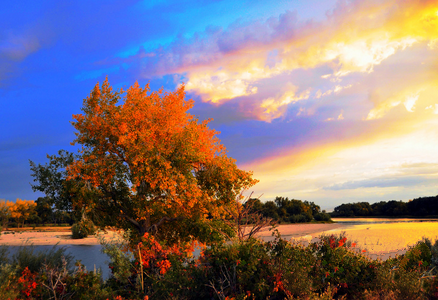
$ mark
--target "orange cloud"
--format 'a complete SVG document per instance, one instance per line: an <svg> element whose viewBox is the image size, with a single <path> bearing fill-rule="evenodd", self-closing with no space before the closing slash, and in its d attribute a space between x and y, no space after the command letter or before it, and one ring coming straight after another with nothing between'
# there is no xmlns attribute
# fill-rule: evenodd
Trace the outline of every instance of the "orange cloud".
<svg viewBox="0 0 438 300"><path fill-rule="evenodd" d="M353 73L372 73L375 67L398 52L424 42L428 44L430 49L435 48L438 37L438 18L436 1L360 1L339 5L325 22L317 23L293 24L289 31L293 32L288 36L277 34L280 29L272 25L275 20L270 19L264 24L256 24L265 30L267 37L258 39L250 36L232 47L233 51L217 52L214 58L206 59L205 63L196 63L180 66L177 72L185 72L188 79L187 90L201 95L203 101L219 104L238 97L253 96L254 118L268 122L285 114L288 104L293 105L294 101L281 105L282 100L272 98L256 97L262 86L263 79L275 78L299 69L312 69L324 65L330 66L333 74L326 74L325 78L339 81ZM332 90L317 92L316 98L338 91L342 85L338 85ZM273 59L269 54L275 50L277 54ZM244 31L252 25L246 27L234 29ZM235 34L231 31L226 33L231 37ZM390 103L385 103L386 107L392 107ZM267 103L273 103L272 107Z"/></svg>
<svg viewBox="0 0 438 300"><path fill-rule="evenodd" d="M381 127L378 120L375 125L373 134L369 133L342 142L332 143L326 141L285 150L275 155L243 166L244 168L254 170L254 176L261 181L254 189L255 194L264 193L265 200L281 195L302 199L325 201L325 207L330 205L330 199L338 201L337 205L345 201L346 197L351 197L347 202L356 201L368 201L367 197L376 199L376 195L381 194L382 200L387 200L397 195L395 199L408 200L410 196L417 197L421 195L436 194L436 181L438 177L436 149L438 145L438 140L435 129L438 124L436 119L425 122L424 126L416 127L412 124L406 124L393 134L387 131L376 134ZM409 184L411 196L404 194L403 189Z"/></svg>
<svg viewBox="0 0 438 300"><path fill-rule="evenodd" d="M298 87L291 85L287 91L278 97L270 97L265 99L261 102L260 107L263 111L261 115L259 116L260 120L269 122L276 118L280 117L283 115L288 104L297 102L299 101L308 99L310 94L310 90L306 90L298 94L297 93Z"/></svg>
<svg viewBox="0 0 438 300"><path fill-rule="evenodd" d="M209 30L192 38L175 42L170 48L155 51L153 56L144 57L146 73L156 75L179 74L186 78L186 91L199 95L203 102L212 104L201 104L202 108L220 115L226 115L224 123L251 119L265 122L253 122L254 131L265 130L259 136L271 136L270 128L276 131L277 136L254 146L255 135L241 134L231 140L256 151L245 156L247 163L241 167L255 171L255 177L262 181L256 186L257 192L268 194L272 191L295 191L304 197L336 197L335 188L322 190L320 186L331 187L364 186L377 182L381 176L399 176L391 165L429 162L436 159L424 154L417 145L422 145L426 148L438 148L438 140L422 138L417 133L437 125L434 121L438 113L438 1L396 0L372 0L368 1L340 1L336 8L321 22L310 21L299 23L293 13L287 12L277 18L273 17L264 22L236 23L225 30L219 29ZM360 192L366 196L377 192L364 189ZM377 190L379 194L386 195L387 190ZM403 180L390 181L385 179L386 183L403 182ZM384 188L396 190L393 186Z"/></svg>

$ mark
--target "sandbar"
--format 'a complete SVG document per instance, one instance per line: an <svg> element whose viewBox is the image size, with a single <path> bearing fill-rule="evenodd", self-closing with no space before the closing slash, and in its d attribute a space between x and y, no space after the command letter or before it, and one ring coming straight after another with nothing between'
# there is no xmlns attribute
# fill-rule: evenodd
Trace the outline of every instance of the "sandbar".
<svg viewBox="0 0 438 300"><path fill-rule="evenodd" d="M72 239L71 232L67 229L63 229L63 231L58 231L54 228L55 231L46 230L42 231L38 230L33 230L29 228L28 230L14 231L2 231L0 238L0 245L5 245L18 246L27 244L40 245L53 245L57 244L62 245L100 245L98 238L94 236L90 236L82 239ZM314 237L323 233L327 233L332 230L338 230L348 226L336 223L320 224L291 224L279 225L276 227L283 238L288 239L312 235ZM273 240L272 231L270 227L267 227L260 230L256 236L266 241ZM107 240L119 237L119 233L115 231L108 231L102 235Z"/></svg>
<svg viewBox="0 0 438 300"><path fill-rule="evenodd" d="M0 245L6 245L15 246L28 245L32 244L37 246L42 245L100 245L99 241L97 237L93 235L82 239L72 239L71 232L61 231L34 231L2 231L0 238ZM117 238L118 233L114 231L108 231L102 234L106 240Z"/></svg>
<svg viewBox="0 0 438 300"><path fill-rule="evenodd" d="M322 234L328 234L334 230L341 230L350 226L338 223L320 223L316 224L310 223L301 224L297 224L290 224L278 225L274 228L280 232L282 238L287 239L303 237L308 236L316 237ZM255 235L265 241L269 241L274 239L272 227L265 227Z"/></svg>

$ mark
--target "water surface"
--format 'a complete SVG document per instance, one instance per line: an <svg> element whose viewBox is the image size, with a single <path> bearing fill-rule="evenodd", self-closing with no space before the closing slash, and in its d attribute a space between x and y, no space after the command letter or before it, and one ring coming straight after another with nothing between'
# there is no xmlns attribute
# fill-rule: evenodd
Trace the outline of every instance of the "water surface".
<svg viewBox="0 0 438 300"><path fill-rule="evenodd" d="M108 262L110 261L109 257L105 254L101 252L102 246L100 245L66 245L58 246L38 245L34 246L34 252L46 252L52 249L52 247L62 247L66 249L65 253L73 256L73 261L72 259L73 266L76 261L80 260L87 270L91 271L96 270L100 268L102 273L102 277L105 281L108 277L109 279L110 271L108 266ZM16 253L22 247L30 247L28 246L8 246L10 256Z"/></svg>

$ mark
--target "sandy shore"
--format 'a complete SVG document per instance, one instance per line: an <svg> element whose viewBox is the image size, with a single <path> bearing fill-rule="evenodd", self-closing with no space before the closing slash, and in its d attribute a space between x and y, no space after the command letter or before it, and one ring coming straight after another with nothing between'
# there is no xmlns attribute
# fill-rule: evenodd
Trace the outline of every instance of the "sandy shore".
<svg viewBox="0 0 438 300"><path fill-rule="evenodd" d="M18 232L10 231L5 231L1 233L0 240L0 245L6 245L17 246L26 244L41 245L53 245L57 244L62 245L99 245L98 239L94 236L90 236L86 238L82 239L72 239L70 232L52 231L39 232L35 231L22 231ZM106 240L113 238L117 236L117 233L113 231L109 231L103 235Z"/></svg>
<svg viewBox="0 0 438 300"><path fill-rule="evenodd" d="M0 245L12 245L16 246L25 244L26 243L37 245L54 245L58 243L60 245L99 245L99 241L96 237L92 236L82 239L72 239L70 231L46 231L42 232L34 231L22 231L18 232L10 231L3 231L0 237ZM296 224L280 225L276 227L280 232L283 238L288 239L312 235L314 237L324 232L337 229L341 229L346 226L344 225L334 223L330 224ZM268 227L261 230L256 236L266 241L273 239L272 234ZM117 236L117 233L113 231L109 231L104 235L105 239L111 239Z"/></svg>
<svg viewBox="0 0 438 300"><path fill-rule="evenodd" d="M283 238L288 240L294 238L307 237L305 238L316 237L323 233L327 234L332 230L341 230L349 226L337 223L331 223L329 224L294 224L280 225L276 227L280 233ZM266 241L273 240L272 231L268 226L259 232L256 236Z"/></svg>

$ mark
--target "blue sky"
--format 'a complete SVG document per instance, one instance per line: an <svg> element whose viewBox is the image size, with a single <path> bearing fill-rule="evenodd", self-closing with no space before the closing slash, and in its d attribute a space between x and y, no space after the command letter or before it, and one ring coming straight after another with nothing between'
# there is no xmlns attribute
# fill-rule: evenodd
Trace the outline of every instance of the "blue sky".
<svg viewBox="0 0 438 300"><path fill-rule="evenodd" d="M186 85L187 97L196 100L191 113L202 119L214 118L209 125L222 133L218 136L242 169L254 171L254 177L260 180L253 192L268 201L280 196L312 201L329 210L343 202L391 200L408 200L418 196L437 195L438 163L436 152L438 145L438 67L438 1L399 1L391 0L353 1L219 1L78 1L71 3L60 1L4 1L0 15L0 152L0 199L36 199L42 194L32 192L29 160L45 164L47 154L54 154L61 149L73 151L74 130L70 123L73 114L79 113L84 99L97 82L102 82L107 75L113 88L130 87L136 80L142 85L149 83L153 91L162 87L172 92L183 81Z"/></svg>

